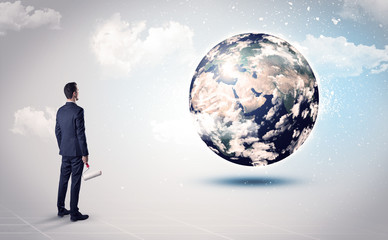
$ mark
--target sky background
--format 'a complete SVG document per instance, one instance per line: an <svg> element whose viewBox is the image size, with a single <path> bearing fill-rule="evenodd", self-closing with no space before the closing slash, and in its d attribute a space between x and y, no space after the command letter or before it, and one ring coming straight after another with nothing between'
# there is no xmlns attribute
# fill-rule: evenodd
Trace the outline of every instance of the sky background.
<svg viewBox="0 0 388 240"><path fill-rule="evenodd" d="M238 211L242 213L256 213L273 222L282 220L327 224L337 221L347 226L383 226L387 225L388 149L388 94L388 2L383 0L335 1L45 1L31 0L27 1L0 1L0 79L1 83L0 106L0 203L22 212L27 207L55 212L60 162L54 131L56 110L65 103L63 88L67 82L77 82L80 93L78 104L84 108L91 169L103 171L103 176L81 184L80 210L98 212L99 207L114 203L112 211L128 204L143 206L169 212L173 207L183 211L197 209L204 211L211 209ZM196 67L209 50L228 37L247 32L272 34L288 41L306 57L319 81L320 101L318 119L310 136L298 151L282 161L270 166L256 168L236 165L222 159L212 152L196 133L189 111L189 87Z"/></svg>

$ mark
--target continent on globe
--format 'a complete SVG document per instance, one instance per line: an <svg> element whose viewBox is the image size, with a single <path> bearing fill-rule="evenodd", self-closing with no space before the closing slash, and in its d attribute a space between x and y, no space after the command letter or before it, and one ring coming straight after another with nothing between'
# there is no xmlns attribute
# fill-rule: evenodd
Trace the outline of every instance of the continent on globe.
<svg viewBox="0 0 388 240"><path fill-rule="evenodd" d="M286 41L272 35L247 33L234 36L223 41L210 50L197 67L191 83L189 100L190 110L193 116L200 136L210 149L223 158L233 163L250 166L261 166L278 162L291 154L303 144L309 135L317 118L319 98L317 81L311 68L305 58L292 46Z"/></svg>

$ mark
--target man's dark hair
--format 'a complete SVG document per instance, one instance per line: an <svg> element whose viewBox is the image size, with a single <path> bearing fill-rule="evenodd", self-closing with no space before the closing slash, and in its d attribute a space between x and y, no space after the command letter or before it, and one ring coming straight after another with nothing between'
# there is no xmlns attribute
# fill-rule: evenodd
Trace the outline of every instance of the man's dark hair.
<svg viewBox="0 0 388 240"><path fill-rule="evenodd" d="M73 91L74 93L77 89L77 84L74 82L69 82L71 83L67 83L64 88L64 93L67 99L71 99L73 95Z"/></svg>

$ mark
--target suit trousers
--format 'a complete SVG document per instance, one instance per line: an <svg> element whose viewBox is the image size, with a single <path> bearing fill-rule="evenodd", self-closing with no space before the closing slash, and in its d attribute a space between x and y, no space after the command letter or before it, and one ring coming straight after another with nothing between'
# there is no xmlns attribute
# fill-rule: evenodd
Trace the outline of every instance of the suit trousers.
<svg viewBox="0 0 388 240"><path fill-rule="evenodd" d="M67 189L69 179L71 174L71 188L70 195L71 193L70 200L70 211L72 214L78 212L78 207L79 195L84 164L81 156L72 157L66 156L62 156L62 162L61 167L59 184L57 206L59 211L65 208L65 200Z"/></svg>

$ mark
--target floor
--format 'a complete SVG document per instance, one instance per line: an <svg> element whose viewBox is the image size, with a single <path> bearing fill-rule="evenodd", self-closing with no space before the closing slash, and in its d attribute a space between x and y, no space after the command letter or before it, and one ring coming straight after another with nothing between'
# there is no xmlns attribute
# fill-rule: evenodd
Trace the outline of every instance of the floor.
<svg viewBox="0 0 388 240"><path fill-rule="evenodd" d="M308 225L293 224L292 218L286 219L282 222L275 223L271 220L265 221L246 212L227 211L220 211L216 207L211 210L201 211L200 209L184 210L169 211L155 210L129 206L123 207L122 211L112 212L94 209L94 213L87 221L71 222L68 216L60 218L49 212L34 215L34 210L25 211L22 207L16 210L3 205L0 208L0 239L62 239L85 240L108 239L112 240L125 239L142 239L146 240L161 239L183 239L187 240L194 239L214 240L223 239L243 239L267 239L271 240L292 239L296 240L301 239L388 239L388 231L382 227L373 229L356 226L341 226L337 224L322 226L312 224Z"/></svg>

